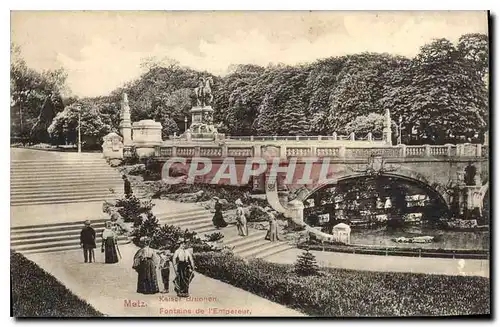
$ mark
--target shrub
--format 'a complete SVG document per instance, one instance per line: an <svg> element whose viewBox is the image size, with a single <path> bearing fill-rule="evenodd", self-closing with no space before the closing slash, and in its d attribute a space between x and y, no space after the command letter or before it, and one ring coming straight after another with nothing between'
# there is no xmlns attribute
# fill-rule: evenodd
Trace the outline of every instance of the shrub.
<svg viewBox="0 0 500 327"><path fill-rule="evenodd" d="M205 239L209 242L215 242L220 240L224 238L224 234L223 234L220 232L215 232L210 234L209 234L205 236Z"/></svg>
<svg viewBox="0 0 500 327"><path fill-rule="evenodd" d="M134 222L134 228L140 225L142 220L141 215L144 214L148 214L152 209L154 205L150 200L146 200L142 201L134 195L120 199L116 201L115 205L118 209L118 213L122 216L125 222Z"/></svg>
<svg viewBox="0 0 500 327"><path fill-rule="evenodd" d="M306 250L299 256L296 263L295 264L295 273L300 276L311 276L318 275L319 271L319 268L314 255L308 250Z"/></svg>
<svg viewBox="0 0 500 327"><path fill-rule="evenodd" d="M15 317L98 317L104 315L97 311L87 303L80 299L72 293L52 276L44 271L34 263L22 256L22 255L11 250L10 262L11 264L12 315Z"/></svg>
<svg viewBox="0 0 500 327"><path fill-rule="evenodd" d="M196 253L194 259L198 272L238 287L273 301L301 311L312 316L344 317L363 316L371 317L386 316L426 316L490 314L490 282L488 278L475 277L376 272L335 269L321 269L321 276L300 277L295 275L293 266L266 262L257 259L246 262L230 253Z"/></svg>

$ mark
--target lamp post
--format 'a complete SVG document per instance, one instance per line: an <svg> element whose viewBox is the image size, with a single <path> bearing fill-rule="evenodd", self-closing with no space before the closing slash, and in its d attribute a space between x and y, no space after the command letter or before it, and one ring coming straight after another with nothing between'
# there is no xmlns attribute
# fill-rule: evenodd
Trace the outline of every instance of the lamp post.
<svg viewBox="0 0 500 327"><path fill-rule="evenodd" d="M81 153L81 107L78 107L78 143L77 145L78 149L78 153Z"/></svg>
<svg viewBox="0 0 500 327"><path fill-rule="evenodd" d="M397 145L401 144L402 138L401 140L402 136L401 128L402 122L402 116L399 116L399 120L398 133L399 131L398 135Z"/></svg>
<svg viewBox="0 0 500 327"><path fill-rule="evenodd" d="M188 119L186 115L184 119L185 127L185 132L187 129L187 125Z"/></svg>

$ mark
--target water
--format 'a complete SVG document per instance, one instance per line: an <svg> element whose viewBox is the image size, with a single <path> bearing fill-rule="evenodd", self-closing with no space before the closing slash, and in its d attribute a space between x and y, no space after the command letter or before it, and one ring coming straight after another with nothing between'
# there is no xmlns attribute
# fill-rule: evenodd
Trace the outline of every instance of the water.
<svg viewBox="0 0 500 327"><path fill-rule="evenodd" d="M410 228L405 228L397 230L388 230L384 227L376 230L371 230L367 229L361 230L351 230L351 244L358 244L384 246L393 246L411 248L446 249L489 250L490 240L490 231L484 231L468 232L460 231L447 231L436 229ZM440 239L438 242L424 243L397 243L391 240L397 237L406 237L408 238L420 236L437 236L440 235Z"/></svg>

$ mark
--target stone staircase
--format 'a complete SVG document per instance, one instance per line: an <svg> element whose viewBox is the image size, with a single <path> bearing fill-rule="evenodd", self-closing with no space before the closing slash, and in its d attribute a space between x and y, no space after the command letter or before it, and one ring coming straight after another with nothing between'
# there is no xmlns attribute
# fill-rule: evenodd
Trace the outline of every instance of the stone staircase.
<svg viewBox="0 0 500 327"><path fill-rule="evenodd" d="M241 237L237 235L235 226L230 225L224 229L216 230L212 223L212 213L200 207L187 210L156 213L156 217L162 225L167 224L194 231L202 235L219 231L224 234L223 244L233 249L235 254L245 258L264 258L289 249L293 247L285 243L272 243L264 239L267 231L251 230L248 237ZM71 222L65 223L11 227L11 249L25 254L47 252L75 250L80 248L79 243L80 230L83 226L82 222ZM100 235L104 227L105 219L92 220L92 226L96 231L98 248L101 242ZM127 236L119 236L118 245L131 242Z"/></svg>
<svg viewBox="0 0 500 327"><path fill-rule="evenodd" d="M188 212L180 213L176 215L166 214L168 213L156 215L161 224L168 224L195 231L199 234L208 234L216 232L220 232L224 234L223 245L233 249L233 252L237 255L244 258L264 258L295 247L283 242L273 243L264 239L267 231L255 230L250 230L248 237L242 237L237 234L235 225L230 225L225 228L217 230L212 223L213 212L200 208Z"/></svg>
<svg viewBox="0 0 500 327"><path fill-rule="evenodd" d="M32 159L11 161L11 206L71 203L107 200L121 198L124 190L123 182L119 173L108 165L104 159L98 157L82 156L68 156L62 160L57 157L45 157L40 160Z"/></svg>

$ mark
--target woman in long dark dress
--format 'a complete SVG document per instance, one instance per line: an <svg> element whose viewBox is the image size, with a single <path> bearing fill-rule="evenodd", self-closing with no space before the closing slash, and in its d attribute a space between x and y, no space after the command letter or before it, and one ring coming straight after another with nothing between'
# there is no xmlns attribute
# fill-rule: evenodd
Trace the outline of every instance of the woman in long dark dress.
<svg viewBox="0 0 500 327"><path fill-rule="evenodd" d="M108 221L105 225L105 229L103 230L102 237L102 241L101 252L104 252L105 256L105 263L110 264L117 263L119 260L117 250L117 246L116 235L112 229L112 223Z"/></svg>
<svg viewBox="0 0 500 327"><path fill-rule="evenodd" d="M222 206L219 201L219 198L215 197L214 198L215 202L214 209L215 209L215 213L212 220L214 225L217 229L227 227L228 224L226 222L223 217L222 212Z"/></svg>
<svg viewBox="0 0 500 327"><path fill-rule="evenodd" d="M191 282L194 277L194 268L195 270L194 261L191 252L185 248L185 243L181 238L179 248L174 252L173 259L174 270L176 274L176 276L173 282L174 286L176 292L179 297L189 297L189 286Z"/></svg>
<svg viewBox="0 0 500 327"><path fill-rule="evenodd" d="M149 247L149 240L143 238L140 243L142 248L135 253L134 260L133 268L138 272L137 291L138 293L147 294L155 294L159 292L156 269L159 263L159 258L155 251Z"/></svg>

